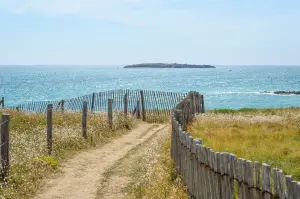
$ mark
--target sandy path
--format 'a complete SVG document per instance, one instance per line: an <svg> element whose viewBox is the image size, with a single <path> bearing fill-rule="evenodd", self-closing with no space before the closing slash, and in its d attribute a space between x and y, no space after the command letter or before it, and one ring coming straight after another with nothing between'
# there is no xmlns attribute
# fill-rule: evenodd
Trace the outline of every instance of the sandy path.
<svg viewBox="0 0 300 199"><path fill-rule="evenodd" d="M43 190L34 198L43 199L53 199L78 198L83 199L96 198L97 194L97 183L104 178L103 173L127 154L130 150L149 139L157 132L165 128L165 125L157 125L145 123L141 123L129 133L97 149L88 150L77 155L64 164L62 170L62 175L55 179L49 179L45 185Z"/></svg>
<svg viewBox="0 0 300 199"><path fill-rule="evenodd" d="M139 175L145 175L145 172L147 172L144 167L151 168L156 161L157 156L161 141L167 139L170 131L170 126L166 126L166 127L157 131L145 142L137 146L131 150L121 159L115 163L112 167L108 169L104 175L104 178L99 187L97 199L112 199L119 198L117 199L126 198L131 198L126 195L132 183L137 183L137 176L141 180Z"/></svg>

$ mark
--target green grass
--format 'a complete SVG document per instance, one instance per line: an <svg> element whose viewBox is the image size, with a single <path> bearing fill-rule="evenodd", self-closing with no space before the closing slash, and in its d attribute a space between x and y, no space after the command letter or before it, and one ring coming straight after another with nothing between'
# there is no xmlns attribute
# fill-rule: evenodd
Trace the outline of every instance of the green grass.
<svg viewBox="0 0 300 199"><path fill-rule="evenodd" d="M11 116L10 127L10 146L11 166L10 173L7 184L0 184L0 196L7 199L14 198L28 198L34 195L41 186L41 183L44 178L56 173L57 169L62 162L76 153L82 150L101 145L108 142L115 137L122 135L132 128L135 122L134 117L129 117L125 118L122 113L114 112L113 129L109 129L107 125L107 119L106 114L102 113L92 114L88 114L87 131L87 139L82 138L81 121L81 113L53 113L53 153L49 157L46 150L46 116L42 114L22 113L21 112L9 111Z"/></svg>
<svg viewBox="0 0 300 199"><path fill-rule="evenodd" d="M282 108L280 109L242 109L234 111L225 109L213 111L205 115L197 116L194 122L190 125L189 130L194 137L203 139L206 146L211 147L214 151L225 152L229 152L237 155L237 157L269 164L274 168L278 168L283 169L284 173L287 174L293 175L295 180L300 180L300 108Z"/></svg>
<svg viewBox="0 0 300 199"><path fill-rule="evenodd" d="M300 114L300 108L298 107L291 107L289 108L262 108L264 109L250 108L232 109L218 109L206 111L209 113L222 114L239 114L262 115L282 115L287 113Z"/></svg>

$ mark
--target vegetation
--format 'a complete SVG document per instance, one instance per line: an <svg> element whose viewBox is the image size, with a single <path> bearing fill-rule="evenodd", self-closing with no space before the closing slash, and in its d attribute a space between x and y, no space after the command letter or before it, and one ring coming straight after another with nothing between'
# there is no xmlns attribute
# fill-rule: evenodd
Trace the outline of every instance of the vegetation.
<svg viewBox="0 0 300 199"><path fill-rule="evenodd" d="M237 110L231 109L217 109L208 111L209 113L222 114L241 114L260 115L279 115L279 116L291 114L295 115L300 114L300 108L298 107L292 107L288 108L265 108L261 109L251 108L242 108Z"/></svg>
<svg viewBox="0 0 300 199"><path fill-rule="evenodd" d="M125 198L132 199L136 198L137 199L143 198L152 199L168 198L177 199L188 199L187 189L183 184L180 177L177 173L175 169L174 164L170 156L170 138L167 131L158 133L163 133L159 139L158 143L152 144L151 149L146 151L142 155L138 157L135 164L134 164L130 175L132 179L126 190L127 194L126 194Z"/></svg>
<svg viewBox="0 0 300 199"><path fill-rule="evenodd" d="M141 63L143 64L140 64L128 65L123 68L215 68L214 66L208 65L198 65L186 64L168 63Z"/></svg>
<svg viewBox="0 0 300 199"><path fill-rule="evenodd" d="M129 117L125 118L120 112L114 112L114 125L112 130L107 127L107 121L106 114L96 113L98 114L88 114L88 126L87 130L88 138L84 139L81 133L81 113L53 113L53 152L51 156L48 156L46 150L46 116L42 114L34 114L6 111L11 114L10 130L10 142L11 168L9 178L6 184L0 185L1 197L6 199L13 198L27 198L33 195L40 187L43 178L51 174L55 174L59 166L64 160L79 151L85 149L106 143L111 139L124 133L133 127L134 123L133 117Z"/></svg>
<svg viewBox="0 0 300 199"><path fill-rule="evenodd" d="M204 115L197 116L189 128L189 132L191 132L194 137L203 139L206 146L208 146L215 151L234 153L237 157L269 164L274 168L280 168L287 174L293 175L295 180L300 180L300 108L295 108L268 109L246 109L234 110L224 109L212 111Z"/></svg>
<svg viewBox="0 0 300 199"><path fill-rule="evenodd" d="M153 123L165 123L170 121L170 118L171 110L161 110L153 109L151 110L146 110L146 122Z"/></svg>

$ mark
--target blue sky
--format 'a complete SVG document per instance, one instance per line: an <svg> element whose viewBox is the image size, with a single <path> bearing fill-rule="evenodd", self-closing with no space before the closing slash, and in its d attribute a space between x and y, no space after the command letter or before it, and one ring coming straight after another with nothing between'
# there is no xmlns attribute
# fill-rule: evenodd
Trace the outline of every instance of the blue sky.
<svg viewBox="0 0 300 199"><path fill-rule="evenodd" d="M294 0L141 0L0 0L0 64L24 64L28 65L35 64L119 65L144 62L172 62L198 64L233 65L284 65L300 65L300 1Z"/></svg>

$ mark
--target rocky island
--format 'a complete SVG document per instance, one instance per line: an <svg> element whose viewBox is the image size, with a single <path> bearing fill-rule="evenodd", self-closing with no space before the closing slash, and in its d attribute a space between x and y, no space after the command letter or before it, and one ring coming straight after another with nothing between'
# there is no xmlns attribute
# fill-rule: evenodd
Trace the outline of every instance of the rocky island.
<svg viewBox="0 0 300 199"><path fill-rule="evenodd" d="M141 63L143 64L138 64L128 65L123 68L216 68L215 66L207 65L198 65L186 64L168 63Z"/></svg>

